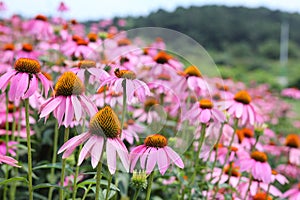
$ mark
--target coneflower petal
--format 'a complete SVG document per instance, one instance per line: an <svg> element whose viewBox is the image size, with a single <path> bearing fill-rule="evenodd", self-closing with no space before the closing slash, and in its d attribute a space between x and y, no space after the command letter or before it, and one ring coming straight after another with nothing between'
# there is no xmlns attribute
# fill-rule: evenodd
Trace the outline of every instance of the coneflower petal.
<svg viewBox="0 0 300 200"><path fill-rule="evenodd" d="M107 160L108 168L111 174L114 174L116 170L116 154L117 152L114 146L111 142L111 140L107 140L106 147L107 156Z"/></svg>
<svg viewBox="0 0 300 200"><path fill-rule="evenodd" d="M77 166L78 165L79 166L81 164L88 154L93 146L97 141L96 137L95 139L96 136L91 136L93 137L90 137L83 147L79 155L78 162Z"/></svg>
<svg viewBox="0 0 300 200"><path fill-rule="evenodd" d="M11 78L16 72L14 71L11 71L7 72L0 77L0 90L2 90L8 85L9 81Z"/></svg>
<svg viewBox="0 0 300 200"><path fill-rule="evenodd" d="M36 77L36 76L33 75L31 78L31 79L28 90L27 90L25 94L22 98L24 99L28 98L34 94L38 87L38 81Z"/></svg>
<svg viewBox="0 0 300 200"><path fill-rule="evenodd" d="M150 148L151 150L149 152L147 161L146 166L146 173L149 174L152 172L156 164L158 159L157 150L156 148Z"/></svg>
<svg viewBox="0 0 300 200"><path fill-rule="evenodd" d="M184 164L182 160L178 154L171 148L167 146L165 146L164 149L169 157L175 165L176 165L180 168L184 168Z"/></svg>
<svg viewBox="0 0 300 200"><path fill-rule="evenodd" d="M56 109L57 106L61 103L62 99L63 98L53 98L42 110L40 116L40 118L42 118L49 115L52 111Z"/></svg>
<svg viewBox="0 0 300 200"><path fill-rule="evenodd" d="M126 147L122 141L121 142L120 138L116 138L112 139L108 138L108 140L113 140L113 143L115 143L115 146L118 154L124 167L127 173L129 170L129 160L128 151Z"/></svg>
<svg viewBox="0 0 300 200"><path fill-rule="evenodd" d="M12 76L10 87L10 89L8 93L9 99L10 101L14 101L16 97L17 93L15 92L17 92L17 88L19 83L19 81L21 77L21 75L20 74L16 74L13 78Z"/></svg>
<svg viewBox="0 0 300 200"><path fill-rule="evenodd" d="M160 148L159 150L158 148L157 155L158 157L157 158L159 170L162 175L164 175L164 174L168 168L169 166L169 162L166 152L162 149L164 148Z"/></svg>
<svg viewBox="0 0 300 200"><path fill-rule="evenodd" d="M70 125L73 119L74 114L74 110L72 104L70 96L67 96L66 99L66 109L64 121L64 124L67 128Z"/></svg>
<svg viewBox="0 0 300 200"><path fill-rule="evenodd" d="M71 98L72 103L75 113L75 117L78 122L81 118L82 114L82 110L80 102L76 96L72 95Z"/></svg>
<svg viewBox="0 0 300 200"><path fill-rule="evenodd" d="M98 164L100 160L100 157L102 153L104 144L104 138L102 137L96 137L97 139L96 143L93 146L91 150L91 159L92 167L95 168Z"/></svg>
<svg viewBox="0 0 300 200"><path fill-rule="evenodd" d="M62 124L63 117L66 112L66 97L62 96L59 96L55 98L60 98L62 99L60 104L58 105L56 111L55 109L56 113L56 116L59 126Z"/></svg>

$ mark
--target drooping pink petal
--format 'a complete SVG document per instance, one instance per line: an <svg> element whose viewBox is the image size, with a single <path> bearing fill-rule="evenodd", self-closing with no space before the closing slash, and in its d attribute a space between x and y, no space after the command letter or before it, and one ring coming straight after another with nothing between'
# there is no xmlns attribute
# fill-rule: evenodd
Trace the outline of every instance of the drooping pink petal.
<svg viewBox="0 0 300 200"><path fill-rule="evenodd" d="M77 165L79 166L83 161L86 157L87 155L90 151L93 146L97 141L97 140L98 139L94 138L98 136L93 136L91 137L90 137L83 147L79 155L78 161Z"/></svg>
<svg viewBox="0 0 300 200"><path fill-rule="evenodd" d="M96 167L100 161L100 158L102 154L104 143L104 138L99 136L95 138L97 138L97 139L96 143L93 146L91 150L91 159L92 167L95 168L96 168Z"/></svg>
<svg viewBox="0 0 300 200"><path fill-rule="evenodd" d="M82 114L82 110L80 102L76 96L74 95L72 95L71 98L73 108L75 112L75 117L77 121L80 121Z"/></svg>
<svg viewBox="0 0 300 200"><path fill-rule="evenodd" d="M18 81L18 85L16 90L15 99L20 99L25 93L29 85L29 75L26 73L22 73L22 74L19 80L16 81Z"/></svg>
<svg viewBox="0 0 300 200"><path fill-rule="evenodd" d="M116 170L116 154L117 152L112 142L108 139L106 144L107 160L108 168L111 174L114 174Z"/></svg>
<svg viewBox="0 0 300 200"><path fill-rule="evenodd" d="M136 147L130 152L130 171L132 172L138 160L142 154L146 151L147 147L144 145L140 145Z"/></svg>
<svg viewBox="0 0 300 200"><path fill-rule="evenodd" d="M203 109L201 113L200 114L200 122L203 123L208 123L211 117L211 113L209 109Z"/></svg>
<svg viewBox="0 0 300 200"><path fill-rule="evenodd" d="M57 106L56 111L56 116L59 126L61 126L64 114L66 113L66 97L62 96L58 96L55 98L60 98L62 99L60 104Z"/></svg>
<svg viewBox="0 0 300 200"><path fill-rule="evenodd" d="M129 171L129 158L128 151L126 147L122 141L121 142L120 138L115 138L114 140L113 138L112 145L114 142L115 146L115 147L119 156L124 167L127 172Z"/></svg>
<svg viewBox="0 0 300 200"><path fill-rule="evenodd" d="M240 118L242 116L243 112L243 107L244 107L242 103L237 103L236 108L235 114L236 118Z"/></svg>
<svg viewBox="0 0 300 200"><path fill-rule="evenodd" d="M4 74L1 76L0 77L0 90L3 90L8 85L9 81L11 78L16 72L17 71L11 70L13 71L9 71Z"/></svg>
<svg viewBox="0 0 300 200"><path fill-rule="evenodd" d="M171 148L167 146L165 147L164 148L164 149L167 154L174 164L175 164L180 168L184 168L184 164L182 160L178 154Z"/></svg>
<svg viewBox="0 0 300 200"><path fill-rule="evenodd" d="M41 73L39 73L38 76L42 84L42 88L44 89L45 96L47 96L50 88L52 88L50 81Z"/></svg>
<svg viewBox="0 0 300 200"><path fill-rule="evenodd" d="M148 158L146 164L146 173L149 174L152 172L158 160L157 149L155 148L151 148L150 152L149 150Z"/></svg>
<svg viewBox="0 0 300 200"><path fill-rule="evenodd" d="M25 94L22 98L23 99L29 98L31 96L35 93L38 87L38 82L37 78L33 75L31 78L31 80L29 84L29 87Z"/></svg>
<svg viewBox="0 0 300 200"><path fill-rule="evenodd" d="M66 97L66 109L64 121L64 126L69 127L69 126L72 122L74 117L74 110L72 104L71 98L69 97L70 96Z"/></svg>
<svg viewBox="0 0 300 200"><path fill-rule="evenodd" d="M81 101L88 111L88 112L90 116L94 116L97 112L97 108L91 101L90 103L90 99L89 101L86 96L82 95L81 94L80 99Z"/></svg>
<svg viewBox="0 0 300 200"><path fill-rule="evenodd" d="M70 139L65 143L62 145L58 151L58 155L59 154L61 153L67 149L72 147L73 146L77 146L81 144L87 140L88 138L89 136L90 138L90 133L88 132L84 132L86 133L83 133Z"/></svg>
<svg viewBox="0 0 300 200"><path fill-rule="evenodd" d="M158 155L157 159L158 163L158 167L161 174L164 175L169 166L169 160L167 155L163 148L159 148L157 152L157 157Z"/></svg>
<svg viewBox="0 0 300 200"><path fill-rule="evenodd" d="M140 160L140 164L142 169L145 169L146 164L146 160L148 156L150 151L151 151L152 148L150 147L148 147L145 152L141 155Z"/></svg>
<svg viewBox="0 0 300 200"><path fill-rule="evenodd" d="M61 103L62 99L63 98L54 98L52 97L51 101L49 101L45 107L41 110L40 118L42 118L49 115L54 109L56 109L57 106Z"/></svg>

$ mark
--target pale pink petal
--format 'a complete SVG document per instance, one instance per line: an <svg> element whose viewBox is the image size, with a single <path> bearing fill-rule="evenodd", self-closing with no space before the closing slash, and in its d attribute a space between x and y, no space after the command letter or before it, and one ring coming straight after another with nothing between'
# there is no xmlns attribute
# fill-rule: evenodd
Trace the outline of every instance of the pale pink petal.
<svg viewBox="0 0 300 200"><path fill-rule="evenodd" d="M141 155L140 160L140 164L142 169L145 169L146 164L146 160L148 156L150 151L151 151L152 147L148 147L146 151Z"/></svg>
<svg viewBox="0 0 300 200"><path fill-rule="evenodd" d="M88 113L90 116L94 116L97 112L98 111L96 106L89 100L88 100L86 96L82 95L81 94L80 99L81 101L88 111Z"/></svg>
<svg viewBox="0 0 300 200"><path fill-rule="evenodd" d="M59 126L61 126L64 114L66 113L66 97L62 96L59 96L55 98L60 98L62 99L61 102L57 107L56 112L56 116Z"/></svg>
<svg viewBox="0 0 300 200"><path fill-rule="evenodd" d="M23 99L29 98L31 96L35 93L38 87L38 82L37 78L33 75L30 81L28 90L27 90L25 94L22 98Z"/></svg>
<svg viewBox="0 0 300 200"><path fill-rule="evenodd" d="M75 112L75 116L77 121L80 121L82 114L82 110L80 102L76 96L74 95L72 95L71 98L73 108Z"/></svg>
<svg viewBox="0 0 300 200"><path fill-rule="evenodd" d="M155 148L151 148L151 151L149 152L147 161L146 166L146 173L149 174L152 172L155 166L158 159L159 155L157 155L157 149Z"/></svg>
<svg viewBox="0 0 300 200"><path fill-rule="evenodd" d="M81 151L79 155L78 162L77 166L78 165L79 166L83 161L86 157L87 155L90 151L93 146L97 141L98 140L94 137L98 137L96 136L92 136L92 138L91 136L87 142L86 142Z"/></svg>
<svg viewBox="0 0 300 200"><path fill-rule="evenodd" d="M96 136L97 140L93 146L91 150L91 159L92 167L95 168L98 164L100 160L101 163L100 158L101 154L102 154L104 143L104 138L102 137L97 137Z"/></svg>
<svg viewBox="0 0 300 200"><path fill-rule="evenodd" d="M76 147L83 143L84 142L88 139L89 136L90 138L90 133L88 132L84 132L86 133L83 133L70 139L65 143L64 143L58 151L58 155L59 154L66 150L67 149L73 147L71 146L76 146Z"/></svg>
<svg viewBox="0 0 300 200"><path fill-rule="evenodd" d="M130 171L132 172L138 160L142 154L146 151L147 147L145 145L141 145L136 147L130 152Z"/></svg>
<svg viewBox="0 0 300 200"><path fill-rule="evenodd" d="M121 142L120 138L115 138L113 142L114 143L118 154L124 167L127 172L129 171L129 158L128 151L126 147L122 141Z"/></svg>
<svg viewBox="0 0 300 200"><path fill-rule="evenodd" d="M72 104L71 99L68 95L68 97L66 97L66 109L64 121L64 126L69 127L69 126L72 122L74 117L74 110Z"/></svg>
<svg viewBox="0 0 300 200"><path fill-rule="evenodd" d="M171 148L167 146L165 147L164 148L165 151L169 157L174 163L175 164L180 168L184 168L184 164L182 160L178 154Z"/></svg>
<svg viewBox="0 0 300 200"><path fill-rule="evenodd" d="M26 73L22 73L21 77L18 81L17 79L18 83L18 85L16 91L15 98L18 99L22 97L25 93L29 85L29 75Z"/></svg>
<svg viewBox="0 0 300 200"><path fill-rule="evenodd" d="M49 95L48 94L48 90L49 92L50 87L52 87L50 81L41 73L39 73L38 76L42 84L42 88L44 89L45 96Z"/></svg>
<svg viewBox="0 0 300 200"><path fill-rule="evenodd" d="M62 99L63 98L52 98L51 101L50 100L44 108L43 106L43 109L41 111L40 118L42 118L49 115L52 111L56 109L57 106L61 103Z"/></svg>
<svg viewBox="0 0 300 200"><path fill-rule="evenodd" d="M158 156L157 158L159 170L162 175L164 175L164 174L168 168L169 166L169 160L167 155L163 148L159 148L157 152L157 156Z"/></svg>
<svg viewBox="0 0 300 200"><path fill-rule="evenodd" d="M236 113L236 118L240 118L242 116L243 112L243 104L241 103L237 103L236 108L235 115Z"/></svg>
<svg viewBox="0 0 300 200"><path fill-rule="evenodd" d="M110 172L110 174L114 174L116 170L116 154L117 152L115 148L113 142L112 144L111 140L107 140L106 144L107 160L108 168Z"/></svg>
<svg viewBox="0 0 300 200"><path fill-rule="evenodd" d="M6 87L9 82L9 81L14 74L16 74L16 71L9 71L7 72L1 76L0 77L0 90L3 90L5 87L6 89Z"/></svg>
<svg viewBox="0 0 300 200"><path fill-rule="evenodd" d="M205 123L209 122L211 115L211 113L209 109L203 109L201 113L200 114L200 121L201 123Z"/></svg>

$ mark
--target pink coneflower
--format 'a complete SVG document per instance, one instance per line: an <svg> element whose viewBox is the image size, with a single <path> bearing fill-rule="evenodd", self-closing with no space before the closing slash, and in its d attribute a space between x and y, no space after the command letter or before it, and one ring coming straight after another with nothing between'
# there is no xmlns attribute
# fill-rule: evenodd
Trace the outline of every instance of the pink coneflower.
<svg viewBox="0 0 300 200"><path fill-rule="evenodd" d="M147 98L144 103L144 106L141 108L134 109L133 114L133 116L135 119L136 117L138 121L142 122L146 122L149 124L153 122L153 121L157 121L160 120L161 116L159 114L155 109L158 104L159 106L159 103L156 98L152 97L147 97Z"/></svg>
<svg viewBox="0 0 300 200"><path fill-rule="evenodd" d="M88 79L88 83L93 84L91 83L95 83L95 81L103 81L110 76L109 75L105 70L96 67L96 62L91 60L82 60L78 62L77 67L69 69L73 72L85 83L87 83L86 79Z"/></svg>
<svg viewBox="0 0 300 200"><path fill-rule="evenodd" d="M257 150L262 151L263 149L262 145L258 142L255 140L257 140L254 136L254 131L252 129L246 128L242 128L244 129L240 129L236 130L236 133L238 137L239 141L239 142L243 148L244 147L247 150L251 150L251 149L256 143L256 146L255 146Z"/></svg>
<svg viewBox="0 0 300 200"><path fill-rule="evenodd" d="M132 145L134 142L134 140L139 141L139 137L137 133L139 133L143 132L144 128L140 125L135 122L134 120L130 119L126 122L124 123L121 138L121 140L125 140L130 144Z"/></svg>
<svg viewBox="0 0 300 200"><path fill-rule="evenodd" d="M64 2L60 2L60 3L57 9L58 11L63 13L64 12L68 11L69 9L65 4Z"/></svg>
<svg viewBox="0 0 300 200"><path fill-rule="evenodd" d="M70 126L74 120L78 122L83 118L85 110L92 117L97 111L96 107L84 94L84 86L81 80L72 72L65 72L58 80L55 86L55 95L46 101L41 107L40 114L40 118L46 117L47 118L52 111L54 115L58 121L59 125L63 124L66 128Z"/></svg>
<svg viewBox="0 0 300 200"><path fill-rule="evenodd" d="M121 130L120 122L117 116L114 112L109 106L105 106L105 107L101 109L91 118L89 126L89 131L81 134L72 138L68 141L59 149L58 153L64 152L63 158L66 158L70 156L77 146L84 143L87 140L80 153L78 161L78 166L82 163L85 158L91 157L91 164L94 169L101 160L102 150L103 152L106 145L107 160L108 168L111 174L114 174L116 170L116 164L117 154L118 154L124 167L127 172L129 168L128 156L128 152L125 145L119 137Z"/></svg>
<svg viewBox="0 0 300 200"><path fill-rule="evenodd" d="M192 123L195 124L203 123L207 123L211 120L212 120L217 123L223 123L225 120L225 115L219 110L215 108L214 107L212 102L208 99L203 99L198 102L195 103L191 108L185 115L182 120L183 121L187 119Z"/></svg>
<svg viewBox="0 0 300 200"><path fill-rule="evenodd" d="M282 185L289 183L288 179L284 176L276 171L277 170L272 170L271 182L274 183L276 181L277 181Z"/></svg>
<svg viewBox="0 0 300 200"><path fill-rule="evenodd" d="M61 50L65 55L70 57L74 57L80 60L83 59L88 59L95 60L97 57L96 51L90 47L88 46L89 42L80 37L76 35L74 35L71 40L67 41L62 47Z"/></svg>
<svg viewBox="0 0 300 200"><path fill-rule="evenodd" d="M7 72L2 76L0 78L0 90L4 91L7 89L8 83L10 83L10 87L8 95L11 102L16 100L29 98L31 96L38 90L38 82L40 81L42 86L44 90L45 95L47 95L50 88L52 87L49 80L41 73L41 68L39 62L35 60L27 58L19 58L15 63L15 69Z"/></svg>
<svg viewBox="0 0 300 200"><path fill-rule="evenodd" d="M74 185L74 176L72 173L70 176L66 176L64 182L63 186L65 187L69 187L72 191L73 190L72 186ZM83 174L79 174L76 179L76 183L77 183L83 180L84 176Z"/></svg>
<svg viewBox="0 0 300 200"><path fill-rule="evenodd" d="M296 185L292 188L286 191L282 196L282 198L288 198L288 200L299 200L300 198L300 183Z"/></svg>
<svg viewBox="0 0 300 200"><path fill-rule="evenodd" d="M2 63L13 64L13 62L15 54L14 50L15 50L14 44L8 43L9 44L5 44L2 51L1 50L1 55L0 60Z"/></svg>
<svg viewBox="0 0 300 200"><path fill-rule="evenodd" d="M17 165L18 161L11 157L3 155L0 154L0 164L4 163L15 167L21 167Z"/></svg>
<svg viewBox="0 0 300 200"><path fill-rule="evenodd" d="M254 105L251 102L251 98L247 91L243 90L238 92L237 92L232 100L226 100L223 102L222 103L225 109L228 109L228 114L229 114L236 118L241 120L241 124L243 125L247 123L248 122L252 125L254 125L254 123L256 120L256 113Z"/></svg>
<svg viewBox="0 0 300 200"><path fill-rule="evenodd" d="M145 139L144 144L136 147L130 152L131 169L132 172L135 166L139 158L140 160L140 165L142 169L146 169L146 173L149 174L152 172L157 163L160 173L163 175L169 167L170 163L171 162L172 162L180 168L184 168L184 164L180 157L173 149L168 146L167 145L167 139L163 136L159 134L155 134L149 136Z"/></svg>
<svg viewBox="0 0 300 200"><path fill-rule="evenodd" d="M300 170L298 166L288 163L289 164L282 164L278 165L276 169L277 169L277 171L289 177L296 177L300 176Z"/></svg>
<svg viewBox="0 0 300 200"><path fill-rule="evenodd" d="M13 156L16 156L16 152L15 151L17 150L17 146L15 146L19 143L18 142L12 141L8 141L8 144L7 142L8 150L6 147L6 143L1 141L0 142L0 154L2 155L6 155L7 153L7 152Z"/></svg>
<svg viewBox="0 0 300 200"><path fill-rule="evenodd" d="M103 86L107 85L114 91L118 93L119 92L123 92L123 82L126 81L126 94L127 98L126 101L131 104L135 93L139 100L143 102L146 98L147 95L150 95L150 91L148 86L143 82L137 79L136 80L136 75L134 72L127 70L121 70L117 67L114 71L115 76L111 76L107 78L107 79L103 81L99 88Z"/></svg>
<svg viewBox="0 0 300 200"><path fill-rule="evenodd" d="M16 59L21 58L25 58L38 59L38 58L40 55L40 53L34 50L32 45L27 43L25 43L22 45L22 49L18 50L16 54L15 53Z"/></svg>
<svg viewBox="0 0 300 200"><path fill-rule="evenodd" d="M253 151L250 156L248 154L244 154L246 155L240 157L239 162L239 164L241 172L246 171L250 171L254 178L257 180L263 181L265 183L270 183L271 181L271 168L267 161L267 156L265 153L258 151Z"/></svg>
<svg viewBox="0 0 300 200"><path fill-rule="evenodd" d="M48 21L47 17L42 15L37 15L34 19L30 20L27 24L26 29L28 32L29 33L33 35L38 39L45 40L50 39L53 35L53 29L51 25Z"/></svg>
<svg viewBox="0 0 300 200"><path fill-rule="evenodd" d="M104 87L99 88L96 94L94 94L91 98L94 103L99 107L103 107L107 104L111 106L112 107L118 106L122 106L123 104L123 98L122 93L117 93L113 91L110 90L109 91L107 86L102 86Z"/></svg>
<svg viewBox="0 0 300 200"><path fill-rule="evenodd" d="M272 200L272 199L271 195L266 194L268 193L263 192L259 192L255 194L252 198L254 200Z"/></svg>
<svg viewBox="0 0 300 200"><path fill-rule="evenodd" d="M281 95L287 97L289 97L295 99L300 99L300 90L296 88L286 88L282 90Z"/></svg>
<svg viewBox="0 0 300 200"><path fill-rule="evenodd" d="M176 83L179 85L180 90L184 90L187 86L191 91L197 92L195 93L199 95L202 94L208 90L208 85L203 78L201 73L199 69L195 66L188 66L183 72L179 72L179 73L182 77L179 82L180 83Z"/></svg>
<svg viewBox="0 0 300 200"><path fill-rule="evenodd" d="M235 188L237 187L239 182L240 182L241 176L241 174L239 170L239 167L234 165L234 163L232 163L232 164L226 166L223 171L219 168L215 168L212 174L212 179L211 183L215 184L219 179L220 175L221 177L221 178L219 182L221 184L225 183L228 181L231 186ZM208 181L210 180L211 176L209 173L206 178L208 179ZM230 166L231 165L231 168Z"/></svg>
<svg viewBox="0 0 300 200"><path fill-rule="evenodd" d="M285 145L289 155L289 162L296 165L300 165L300 139L299 135L295 134L289 134L286 138Z"/></svg>

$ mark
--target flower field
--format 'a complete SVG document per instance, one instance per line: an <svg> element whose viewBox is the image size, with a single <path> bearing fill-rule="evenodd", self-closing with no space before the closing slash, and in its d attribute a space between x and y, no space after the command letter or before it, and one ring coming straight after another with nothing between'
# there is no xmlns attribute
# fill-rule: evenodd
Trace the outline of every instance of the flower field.
<svg viewBox="0 0 300 200"><path fill-rule="evenodd" d="M133 39L127 32L122 30L126 23L125 20L114 21L108 20L93 23L89 26L73 20L66 20L60 17L48 18L41 14L32 19L23 19L16 15L8 19L2 20L0 24L0 139L0 199L74 199L156 199L195 199L274 200L279 199L300 200L300 155L299 116L288 102L292 99L295 103L300 97L300 90L293 88L287 88L281 91L272 91L268 85L249 84L206 74L203 68L185 59L175 51L168 48L168 43L163 40L163 36L150 41L139 35ZM68 8L61 4L60 11L64 11Z"/></svg>

